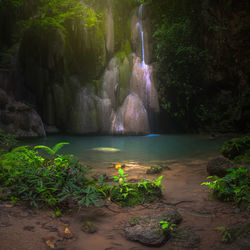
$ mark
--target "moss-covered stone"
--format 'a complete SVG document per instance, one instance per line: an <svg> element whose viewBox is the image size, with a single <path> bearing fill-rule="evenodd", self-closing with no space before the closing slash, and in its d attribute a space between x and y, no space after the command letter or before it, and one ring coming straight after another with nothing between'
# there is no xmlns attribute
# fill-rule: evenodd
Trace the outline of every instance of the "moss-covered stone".
<svg viewBox="0 0 250 250"><path fill-rule="evenodd" d="M94 223L90 221L86 221L82 224L81 229L82 231L86 233L92 234L98 231L98 230Z"/></svg>
<svg viewBox="0 0 250 250"><path fill-rule="evenodd" d="M164 170L169 170L171 169L167 166L157 165L152 165L154 166L150 166L149 170L148 168L146 172L148 174L156 174L160 173Z"/></svg>
<svg viewBox="0 0 250 250"><path fill-rule="evenodd" d="M165 243L170 237L171 233L170 226L174 224L179 224L182 219L181 215L174 209L165 209L165 211L161 213L156 214L152 214L148 216L137 216L132 218L125 224L124 229L125 234L126 238L132 241L137 241L144 245L151 246L159 246ZM166 221L169 223L169 227L167 229L163 229L161 225L160 221Z"/></svg>
<svg viewBox="0 0 250 250"><path fill-rule="evenodd" d="M225 176L229 172L226 170L234 168L233 163L228 159L222 156L220 156L215 158L214 158L209 161L207 165L207 172L211 175L215 175L221 177Z"/></svg>

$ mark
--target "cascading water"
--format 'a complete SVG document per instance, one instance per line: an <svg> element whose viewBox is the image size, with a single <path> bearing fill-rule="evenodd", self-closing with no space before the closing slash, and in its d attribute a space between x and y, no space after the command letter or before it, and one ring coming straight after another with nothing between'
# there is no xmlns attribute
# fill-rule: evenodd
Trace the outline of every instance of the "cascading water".
<svg viewBox="0 0 250 250"><path fill-rule="evenodd" d="M138 15L138 20L137 24L136 24L139 30L141 43L141 61L139 64L139 68L140 66L142 73L143 71L143 76L141 80L141 84L143 85L144 83L145 87L145 91L144 96L145 96L144 101L145 108L147 109L151 130L153 126L154 127L156 127L152 124L155 123L155 113L158 113L159 111L158 97L155 89L151 79L152 71L152 67L149 66L145 61L145 44L143 24L143 4L141 4L139 8Z"/></svg>
<svg viewBox="0 0 250 250"><path fill-rule="evenodd" d="M142 23L143 8L143 4L141 4L139 8L139 22L137 22L137 25L139 29L141 38L141 43L142 51L141 49L142 54L142 58L141 67L145 66L145 56L144 41L144 35Z"/></svg>
<svg viewBox="0 0 250 250"><path fill-rule="evenodd" d="M78 97L75 102L75 107L71 115L75 125L74 130L79 133L90 132L99 132L105 134L146 134L155 131L156 118L159 112L158 95L154 86L153 75L153 69L152 65L148 64L150 60L148 51L149 47L148 35L149 29L147 16L143 13L147 6L140 5L138 13L133 15L131 19L132 23L132 41L135 53L125 56L127 57L123 60L114 56L110 61L102 77L102 89L99 91L86 87L81 90ZM107 22L107 31L113 30L113 21ZM112 19L112 11L110 8L108 11L109 18ZM111 46L109 52L111 53L112 49Z"/></svg>

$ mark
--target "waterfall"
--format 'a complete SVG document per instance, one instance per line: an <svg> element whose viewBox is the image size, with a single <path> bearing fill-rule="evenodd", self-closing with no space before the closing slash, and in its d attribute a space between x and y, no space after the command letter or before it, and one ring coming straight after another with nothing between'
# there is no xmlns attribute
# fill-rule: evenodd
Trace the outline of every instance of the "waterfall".
<svg viewBox="0 0 250 250"><path fill-rule="evenodd" d="M145 43L149 41L144 39L143 10L144 6L145 5L141 4L138 11L138 21L136 25L138 29L141 45L141 56L140 61L138 67L135 62L132 77L132 89L136 84L139 85L140 83L140 87L134 87L136 88L135 92L140 96L144 103L144 105L148 113L149 120L151 129L155 129L157 114L159 111L158 95L153 83L152 74L153 70L151 65L146 64L145 59Z"/></svg>
<svg viewBox="0 0 250 250"><path fill-rule="evenodd" d="M145 62L145 53L144 40L143 23L143 4L141 4L139 8L138 14L139 20L139 21L137 24L137 25L139 28L140 35L141 39L141 47L142 61L140 64L141 67L144 73L144 78L146 85L146 108L148 109L150 101L149 98L150 98L150 94L151 82L150 78L149 67Z"/></svg>
<svg viewBox="0 0 250 250"><path fill-rule="evenodd" d="M77 132L93 132L97 131L101 133L110 134L144 134L156 131L157 118L159 111L158 95L154 86L153 75L153 69L152 65L148 64L150 62L148 48L149 46L148 35L150 27L148 18L143 12L147 11L145 6L141 4L138 11L134 13L131 19L132 29L132 39L134 43L135 52L130 55L126 55L126 59L122 60L114 56L110 61L102 77L102 87L101 91L97 91L88 87L84 87L76 99L75 107L72 115L76 124L74 130ZM112 23L107 17L107 31L112 30Z"/></svg>
<svg viewBox="0 0 250 250"><path fill-rule="evenodd" d="M145 66L145 56L144 41L143 25L142 23L143 13L143 4L141 4L139 8L139 12L138 14L139 18L139 22L137 22L137 26L138 26L141 38L142 56L142 60L141 65L142 67Z"/></svg>

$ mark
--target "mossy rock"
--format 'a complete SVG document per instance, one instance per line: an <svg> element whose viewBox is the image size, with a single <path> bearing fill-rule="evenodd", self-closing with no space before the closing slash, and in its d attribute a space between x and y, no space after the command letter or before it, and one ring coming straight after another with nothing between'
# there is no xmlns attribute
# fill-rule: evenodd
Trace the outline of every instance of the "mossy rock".
<svg viewBox="0 0 250 250"><path fill-rule="evenodd" d="M148 170L147 168L146 174L156 174L160 173L164 170L169 170L171 169L167 166L157 165L153 165L155 166L151 166Z"/></svg>
<svg viewBox="0 0 250 250"><path fill-rule="evenodd" d="M157 198L161 197L161 191L160 187L158 187L150 183L145 184L145 186L142 185L138 187L138 183L127 183L122 185L116 186L113 187L110 192L111 200L116 202L120 204L123 207L132 207L134 206L152 202L156 200Z"/></svg>
<svg viewBox="0 0 250 250"><path fill-rule="evenodd" d="M81 229L83 232L91 234L97 232L97 228L93 222L89 221L86 221L82 224Z"/></svg>
<svg viewBox="0 0 250 250"><path fill-rule="evenodd" d="M246 137L238 138L234 138L228 141L224 142L224 143L221 150L223 155L228 158L230 159L234 159L236 157L240 155L244 155L246 152L250 150L250 136L244 136Z"/></svg>
<svg viewBox="0 0 250 250"><path fill-rule="evenodd" d="M174 209L168 207L164 212L160 213L152 214L148 216L137 216L132 218L126 223L124 227L124 231L126 238L132 241L137 241L144 245L151 246L160 246L164 244L170 237L171 233L171 229L163 229L160 222L162 221L166 221L171 225L180 223L182 219L181 215Z"/></svg>
<svg viewBox="0 0 250 250"><path fill-rule="evenodd" d="M155 165L157 166L152 166L145 172L148 174L156 174L161 173L163 169L162 166Z"/></svg>
<svg viewBox="0 0 250 250"><path fill-rule="evenodd" d="M209 161L207 165L207 172L211 175L215 175L220 177L224 177L229 172L226 170L230 169L234 168L234 167L231 161L228 159L222 156L220 156L215 158L214 158Z"/></svg>

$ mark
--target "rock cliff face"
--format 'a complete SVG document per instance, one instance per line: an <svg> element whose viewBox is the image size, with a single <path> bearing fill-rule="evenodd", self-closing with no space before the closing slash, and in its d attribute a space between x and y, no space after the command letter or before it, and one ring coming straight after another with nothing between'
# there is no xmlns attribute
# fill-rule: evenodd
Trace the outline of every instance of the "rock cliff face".
<svg viewBox="0 0 250 250"><path fill-rule="evenodd" d="M9 133L14 134L19 137L41 137L45 136L45 132L43 124L41 119L37 112L32 108L28 106L23 103L15 101L15 99L9 97L4 90L0 89L0 127Z"/></svg>
<svg viewBox="0 0 250 250"><path fill-rule="evenodd" d="M5 36L0 36L0 69L7 58L9 67L5 70L0 70L0 86L8 95L8 103L17 102L30 103L36 110L25 108L21 115L26 116L28 112L34 113L25 120L36 120L37 127L43 128L34 116L40 116L45 125L55 127L62 131L81 134L91 133L114 134L145 134L158 129L160 108L158 97L158 91L160 96L160 105L164 102L169 103L165 94L162 99L159 73L156 69L161 58L156 58L152 49L154 44L152 20L156 18L165 9L153 11L153 6L146 3L138 7L137 1L94 0L81 0L102 15L100 21L92 27L87 27L80 21L69 22L65 26L66 34L56 27L43 30L33 26L23 34L18 44L12 46L11 36L17 31L16 20L36 15L36 4L29 0L22 8L22 18L12 9L8 14L0 8L0 26ZM197 29L198 44L207 54L207 61L200 67L206 69L201 73L202 79L191 88L179 88L181 93L173 92L172 100L176 99L174 95L185 96L192 92L192 89L199 89L198 94L190 99L181 98L193 104L193 108L184 120L175 120L171 118L182 111L173 108L172 114L161 112L163 118L160 122L164 128L169 128L168 124L187 125L187 130L193 127L199 131L218 131L222 132L250 130L250 111L249 65L250 51L248 47L249 39L249 4L245 1L228 1L198 0L189 4L190 9L196 9L200 29ZM164 1L156 0L154 6L159 4L174 11L175 5L178 11L185 12L186 6L184 0L175 1L169 0ZM9 111L6 105L1 111L4 117L0 126L10 128L15 121L9 117L15 116L19 117L19 108L15 108L18 112ZM35 132L34 125L25 130L28 136L43 135L42 129ZM165 85L169 81L168 77L163 77ZM186 75L181 66L181 76ZM192 19L192 10L188 15ZM5 48L11 47L11 52ZM185 85L185 79L180 83ZM11 15L13 19L8 23Z"/></svg>
<svg viewBox="0 0 250 250"><path fill-rule="evenodd" d="M102 21L93 27L86 27L82 22L74 22L66 25L67 37L57 28L41 30L38 26L33 26L23 34L18 51L18 63L21 79L15 80L8 78L10 82L21 82L25 88L24 93L17 100L26 100L25 93L31 93L32 98L28 99L38 110L44 123L48 126L55 126L64 131L81 134L90 133L121 134L141 134L150 132L150 122L152 110L156 113L160 111L157 106L157 95L153 87L148 90L150 97L153 90L154 101L150 100L147 101L146 78L150 78L150 84L153 86L152 67L146 74L138 65L142 58L142 41L148 51L149 45L147 40L143 42L136 24L131 22L132 15L138 21L139 16L137 7L132 11L131 5L128 16L128 4L124 2L120 3L108 0L104 3L96 0L95 4L86 2L103 13ZM7 113L3 115L5 127L12 127L10 116L20 116L15 113ZM136 54L132 55L131 45L135 35L138 43L132 46ZM121 6L126 7L126 11L121 14ZM135 89L134 85L140 85L141 81L142 88ZM10 84L3 80L0 86ZM139 78L132 77L132 70L134 75L140 74ZM25 134L16 132L16 134L25 136ZM45 134L39 131L38 136ZM131 29L136 30L131 34ZM31 133L27 136L36 135Z"/></svg>
<svg viewBox="0 0 250 250"><path fill-rule="evenodd" d="M92 28L86 28L82 23L74 23L68 29L69 37L67 42L59 30L47 30L42 33L38 30L31 29L26 32L19 49L20 64L25 84L35 93L38 108L46 125L55 126L64 131L80 134L93 133L116 134L143 134L148 133L155 128L155 121L159 111L158 98L153 79L153 67L146 64L142 54L146 54L146 63L150 61L148 38L142 32L148 33L150 27L141 14L143 6L135 9L127 16L122 18L126 21L130 36L118 46L116 42L114 18L118 16L115 2L108 0L103 9L104 16L103 21ZM115 49L115 45L120 49ZM122 33L123 27L120 27Z"/></svg>

